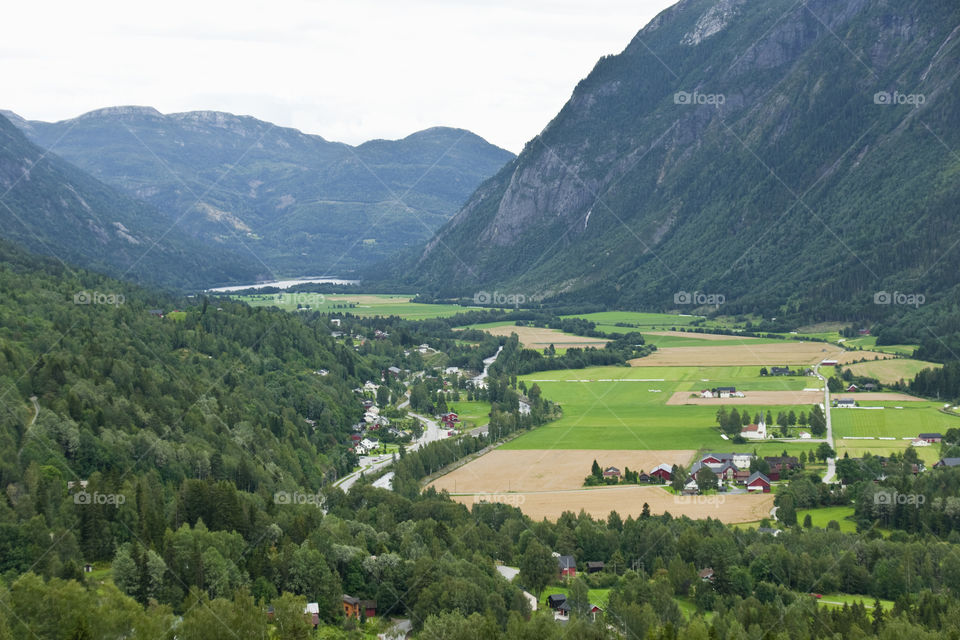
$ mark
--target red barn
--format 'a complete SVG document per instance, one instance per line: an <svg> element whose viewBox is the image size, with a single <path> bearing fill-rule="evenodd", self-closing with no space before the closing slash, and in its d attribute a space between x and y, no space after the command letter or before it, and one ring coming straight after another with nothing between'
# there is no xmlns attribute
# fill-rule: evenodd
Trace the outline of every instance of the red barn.
<svg viewBox="0 0 960 640"><path fill-rule="evenodd" d="M649 475L656 478L665 483L671 481L672 477L672 467L665 464L659 464Z"/></svg>
<svg viewBox="0 0 960 640"><path fill-rule="evenodd" d="M576 562L573 556L566 556L562 555L558 557L558 565L561 578L562 577L576 577Z"/></svg>
<svg viewBox="0 0 960 640"><path fill-rule="evenodd" d="M771 489L770 480L762 473L758 471L753 473L747 481L746 485L748 492L758 492L769 493Z"/></svg>

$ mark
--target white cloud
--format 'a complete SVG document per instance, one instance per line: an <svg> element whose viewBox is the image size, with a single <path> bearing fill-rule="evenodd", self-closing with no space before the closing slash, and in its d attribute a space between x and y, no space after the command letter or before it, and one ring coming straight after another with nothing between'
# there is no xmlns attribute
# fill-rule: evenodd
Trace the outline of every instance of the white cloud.
<svg viewBox="0 0 960 640"><path fill-rule="evenodd" d="M520 1L360 0L294 0L274 2L178 0L150 4L113 0L84 3L42 0L8 6L0 30L0 64L4 70L4 107L31 119L58 120L100 107L122 104L151 105L164 112L209 109L245 114L352 144L376 137L396 138L433 125L463 126L514 152L544 127L600 56L621 51L640 28L673 0Z"/></svg>

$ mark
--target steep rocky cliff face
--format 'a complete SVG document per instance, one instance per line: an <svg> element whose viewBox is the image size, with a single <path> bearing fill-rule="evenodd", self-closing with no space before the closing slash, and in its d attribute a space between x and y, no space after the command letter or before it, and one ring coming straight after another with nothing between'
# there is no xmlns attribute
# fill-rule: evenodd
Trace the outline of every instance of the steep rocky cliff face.
<svg viewBox="0 0 960 640"><path fill-rule="evenodd" d="M674 293L693 290L723 292L732 311L828 306L836 313L864 306L877 290L896 287L929 291L933 297L957 283L958 252L951 246L960 231L955 208L960 152L960 4L944 1L810 0L685 0L657 16L619 55L602 58L553 121L508 165L480 187L466 205L404 268L413 272L409 282L440 296L462 294L482 288L507 287L531 297L585 299L651 308L675 308Z"/></svg>

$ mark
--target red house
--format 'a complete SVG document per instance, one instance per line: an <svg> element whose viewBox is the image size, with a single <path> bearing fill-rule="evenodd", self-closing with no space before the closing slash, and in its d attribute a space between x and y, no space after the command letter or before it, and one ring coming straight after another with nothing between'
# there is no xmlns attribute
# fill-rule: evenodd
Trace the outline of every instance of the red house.
<svg viewBox="0 0 960 640"><path fill-rule="evenodd" d="M672 467L665 464L659 464L649 475L656 478L665 483L671 481L672 477Z"/></svg>
<svg viewBox="0 0 960 640"><path fill-rule="evenodd" d="M936 443L940 443L943 437L941 433L922 433L918 435L918 439L923 440L931 444Z"/></svg>
<svg viewBox="0 0 960 640"><path fill-rule="evenodd" d="M603 470L602 474L604 478L621 478L621 473L619 469L611 466Z"/></svg>
<svg viewBox="0 0 960 640"><path fill-rule="evenodd" d="M573 556L568 556L562 555L558 557L558 564L559 572L561 577L576 577L576 562Z"/></svg>
<svg viewBox="0 0 960 640"><path fill-rule="evenodd" d="M769 493L771 489L770 480L762 473L758 471L753 473L747 481L746 485L748 492L758 492Z"/></svg>

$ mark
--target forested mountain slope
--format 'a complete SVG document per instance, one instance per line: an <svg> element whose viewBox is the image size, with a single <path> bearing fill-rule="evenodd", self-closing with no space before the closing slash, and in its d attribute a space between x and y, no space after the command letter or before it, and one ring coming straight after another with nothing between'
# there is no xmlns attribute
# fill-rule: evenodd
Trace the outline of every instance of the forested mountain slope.
<svg viewBox="0 0 960 640"><path fill-rule="evenodd" d="M34 145L8 120L0 114L0 237L16 242L33 251L54 256L65 264L80 265L125 278L184 289L228 281L249 280L268 275L269 271L247 252L241 254L213 243L202 243L184 233L175 220L165 218L154 208L119 192L51 153Z"/></svg>
<svg viewBox="0 0 960 640"><path fill-rule="evenodd" d="M7 112L33 142L56 153L105 182L156 207L167 221L179 220L179 227L212 246L220 245L255 255L277 275L342 275L404 247L422 243L460 207L480 182L492 175L514 155L465 130L441 127L420 131L399 140L373 140L354 147L249 117L209 111L163 114L149 107L111 107L55 123L29 121Z"/></svg>

